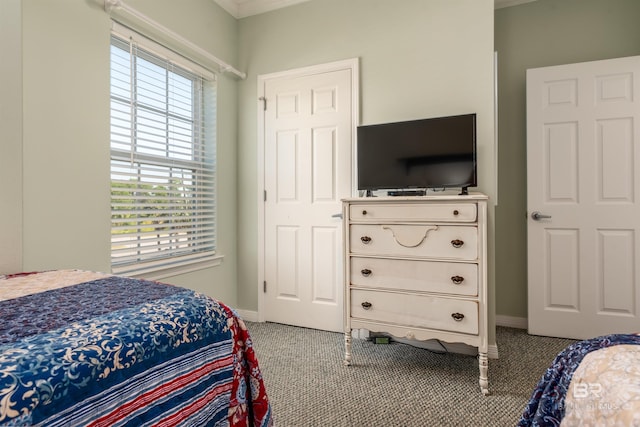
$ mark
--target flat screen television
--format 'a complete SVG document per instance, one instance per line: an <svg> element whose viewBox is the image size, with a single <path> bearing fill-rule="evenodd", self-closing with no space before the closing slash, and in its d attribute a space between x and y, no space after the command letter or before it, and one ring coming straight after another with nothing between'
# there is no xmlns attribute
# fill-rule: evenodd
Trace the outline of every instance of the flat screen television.
<svg viewBox="0 0 640 427"><path fill-rule="evenodd" d="M397 195L418 193L409 189L435 190L458 187L467 195L467 188L477 186L476 137L476 114L468 114L371 125L365 125L357 127L357 177L359 190L397 190L388 193Z"/></svg>

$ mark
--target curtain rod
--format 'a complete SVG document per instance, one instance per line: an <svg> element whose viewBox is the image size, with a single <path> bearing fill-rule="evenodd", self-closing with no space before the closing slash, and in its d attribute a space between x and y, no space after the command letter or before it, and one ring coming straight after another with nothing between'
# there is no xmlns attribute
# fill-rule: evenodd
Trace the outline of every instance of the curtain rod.
<svg viewBox="0 0 640 427"><path fill-rule="evenodd" d="M242 79L246 79L246 73L240 71L198 46L176 33L150 18L127 5L121 0L104 0L104 7L106 12L111 16L115 15L124 19L133 17L135 21L150 27L191 50L201 56L214 63L219 67L221 72L228 72L233 74Z"/></svg>

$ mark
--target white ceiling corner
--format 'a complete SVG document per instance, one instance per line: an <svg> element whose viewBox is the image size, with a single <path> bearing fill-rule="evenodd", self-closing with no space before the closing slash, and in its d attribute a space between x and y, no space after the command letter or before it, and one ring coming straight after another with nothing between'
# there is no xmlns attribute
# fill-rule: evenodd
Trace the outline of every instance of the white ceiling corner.
<svg viewBox="0 0 640 427"><path fill-rule="evenodd" d="M214 0L215 4L216 3L224 9L230 14L235 17L238 18L238 9L237 4L235 0Z"/></svg>
<svg viewBox="0 0 640 427"><path fill-rule="evenodd" d="M494 0L494 9L498 9L528 3L532 2L537 0Z"/></svg>
<svg viewBox="0 0 640 427"><path fill-rule="evenodd" d="M305 2L310 0L213 0L233 16L238 19L267 12Z"/></svg>
<svg viewBox="0 0 640 427"><path fill-rule="evenodd" d="M259 14L286 7L305 2L310 0L212 0L237 19ZM537 0L494 0L494 8L498 9L522 4L532 2Z"/></svg>

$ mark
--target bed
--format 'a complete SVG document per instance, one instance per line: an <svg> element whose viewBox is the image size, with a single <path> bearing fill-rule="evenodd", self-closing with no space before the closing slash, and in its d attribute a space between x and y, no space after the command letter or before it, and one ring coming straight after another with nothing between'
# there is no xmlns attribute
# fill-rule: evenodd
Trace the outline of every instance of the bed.
<svg viewBox="0 0 640 427"><path fill-rule="evenodd" d="M230 308L217 300L187 289L157 282L79 270L52 271L0 276L0 426L234 426L273 426L271 409L250 336L242 319Z"/></svg>
<svg viewBox="0 0 640 427"><path fill-rule="evenodd" d="M558 354L536 386L517 426L640 426L640 334L613 334L580 341L570 345Z"/></svg>

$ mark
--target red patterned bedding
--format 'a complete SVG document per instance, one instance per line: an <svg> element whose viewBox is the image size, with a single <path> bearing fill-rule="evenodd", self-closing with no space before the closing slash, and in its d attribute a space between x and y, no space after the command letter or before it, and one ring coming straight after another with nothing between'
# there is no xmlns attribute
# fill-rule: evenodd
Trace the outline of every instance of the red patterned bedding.
<svg viewBox="0 0 640 427"><path fill-rule="evenodd" d="M250 336L243 322L234 311L219 301L187 289L156 282L74 270L0 276L0 426L148 426L273 426L271 410Z"/></svg>

